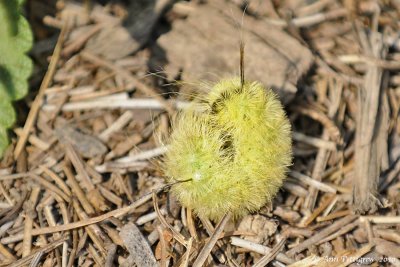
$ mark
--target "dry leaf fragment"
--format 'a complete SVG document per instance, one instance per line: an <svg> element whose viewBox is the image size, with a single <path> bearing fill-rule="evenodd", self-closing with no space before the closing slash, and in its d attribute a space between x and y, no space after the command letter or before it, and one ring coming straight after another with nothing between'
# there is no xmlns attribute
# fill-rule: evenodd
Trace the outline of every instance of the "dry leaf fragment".
<svg viewBox="0 0 400 267"><path fill-rule="evenodd" d="M135 262L137 266L157 267L158 265L151 248L149 244L136 225L132 223L129 223L122 228L120 232L120 236L122 239L126 247L130 254L130 258Z"/></svg>
<svg viewBox="0 0 400 267"><path fill-rule="evenodd" d="M393 242L388 241L380 238L373 238L375 244L376 244L375 248L377 252L383 255L391 257L400 258L400 246L397 244Z"/></svg>
<svg viewBox="0 0 400 267"><path fill-rule="evenodd" d="M311 52L297 41L282 30L267 24L262 20L257 20L249 16L244 15L244 22L240 29L237 23L242 16L242 11L234 5L226 1L210 1L209 5L197 5L185 20L179 19L173 21L171 31L163 35L158 39L152 63L156 68L163 64L164 60L168 62L165 68L165 72L172 81L183 68L182 79L189 82L206 81L215 81L224 76L233 76L237 74L239 63L239 44L241 32L246 46L245 63L245 69L246 79L259 81L266 86L274 89L285 103L291 100L297 90L296 85L301 76L307 72L312 63L313 59Z"/></svg>
<svg viewBox="0 0 400 267"><path fill-rule="evenodd" d="M55 129L55 133L61 142L66 142L72 144L73 146L78 152L81 155L85 158L92 158L103 155L107 152L107 148L100 140L93 136L86 134L82 133L74 128L64 125Z"/></svg>
<svg viewBox="0 0 400 267"><path fill-rule="evenodd" d="M238 227L238 231L253 232L258 235L252 236L247 236L243 238L256 243L263 244L267 240L269 236L273 235L277 229L277 224L273 222L269 219L263 216L259 215L248 215L242 219Z"/></svg>

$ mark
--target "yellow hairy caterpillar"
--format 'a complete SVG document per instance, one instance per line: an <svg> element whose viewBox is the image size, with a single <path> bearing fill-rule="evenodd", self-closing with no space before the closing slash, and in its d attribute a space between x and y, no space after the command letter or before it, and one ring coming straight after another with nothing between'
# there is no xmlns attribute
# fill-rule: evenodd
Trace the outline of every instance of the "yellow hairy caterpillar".
<svg viewBox="0 0 400 267"><path fill-rule="evenodd" d="M272 200L281 186L292 157L291 144L290 124L280 102L274 92L263 87L260 83L245 81L243 71L243 45L240 50L241 59L240 70L241 76L223 80L216 84L202 101L200 111L194 106L179 113L174 120L168 150L165 155L163 163L163 170L169 181L174 184L170 189L183 206L193 210L197 215L215 220L222 218L227 212L238 218L250 212L256 211Z"/></svg>

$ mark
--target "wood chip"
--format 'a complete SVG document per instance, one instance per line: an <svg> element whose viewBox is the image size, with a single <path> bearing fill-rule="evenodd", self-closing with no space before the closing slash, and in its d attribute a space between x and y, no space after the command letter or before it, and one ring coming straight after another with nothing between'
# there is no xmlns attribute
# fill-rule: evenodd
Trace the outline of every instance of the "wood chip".
<svg viewBox="0 0 400 267"><path fill-rule="evenodd" d="M131 223L126 225L122 228L120 232L120 236L122 239L126 247L130 254L130 257L137 266L158 266L157 262L149 245L147 241L138 228L133 224Z"/></svg>

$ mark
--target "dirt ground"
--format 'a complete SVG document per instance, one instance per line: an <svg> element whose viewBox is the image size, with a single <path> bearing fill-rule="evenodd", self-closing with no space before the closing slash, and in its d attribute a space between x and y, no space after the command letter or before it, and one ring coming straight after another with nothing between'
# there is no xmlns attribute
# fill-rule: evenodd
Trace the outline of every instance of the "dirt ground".
<svg viewBox="0 0 400 267"><path fill-rule="evenodd" d="M11 143L0 163L0 266L310 266L400 266L400 74L400 2L395 0L378 1L336 0L216 0L54 1L27 0L26 14L35 36L35 44L30 54L36 64L28 97L16 104L19 121L10 134ZM189 209L182 208L172 195L159 164L166 149L165 143L171 131L171 118L187 106L194 96L203 95L220 78L239 76L239 42L245 43L244 64L245 80L260 82L278 94L292 125L293 163L282 187L272 203L241 219L224 221L222 225L197 216Z"/></svg>

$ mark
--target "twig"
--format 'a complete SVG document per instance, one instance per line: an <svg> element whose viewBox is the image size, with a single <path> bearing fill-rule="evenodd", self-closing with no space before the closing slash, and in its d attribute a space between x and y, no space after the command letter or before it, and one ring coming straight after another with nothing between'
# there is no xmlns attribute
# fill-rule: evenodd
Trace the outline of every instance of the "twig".
<svg viewBox="0 0 400 267"><path fill-rule="evenodd" d="M158 203L156 191L153 191L152 196L154 207L155 210L161 223L162 223L164 227L168 228L173 234L173 237L180 243L186 247L187 246L187 242L184 236L180 233L173 227L168 223L161 213L161 212L158 206Z"/></svg>
<svg viewBox="0 0 400 267"><path fill-rule="evenodd" d="M400 175L400 157L398 157L398 158L392 165L389 172L384 174L380 179L381 183L379 185L379 192L381 192L387 188L394 179Z"/></svg>
<svg viewBox="0 0 400 267"><path fill-rule="evenodd" d="M364 63L372 65L379 67L383 69L392 70L399 70L400 68L400 63L397 61L390 61L378 59L366 56L360 55L353 54L349 55L342 55L338 57L339 60L345 63L353 64L356 63Z"/></svg>
<svg viewBox="0 0 400 267"><path fill-rule="evenodd" d="M352 211L347 209L347 210L338 211L330 214L326 216L317 217L316 221L319 222L321 222L335 219L341 217L349 215L353 212Z"/></svg>
<svg viewBox="0 0 400 267"><path fill-rule="evenodd" d="M86 212L92 215L95 211L86 196L86 194L82 189L79 184L72 172L70 168L67 164L63 164L62 168L68 181L73 193L77 198Z"/></svg>
<svg viewBox="0 0 400 267"><path fill-rule="evenodd" d="M105 261L104 267L110 267L114 266L113 262L117 251L117 245L115 244L110 244Z"/></svg>
<svg viewBox="0 0 400 267"><path fill-rule="evenodd" d="M111 62L100 58L95 55L88 52L80 52L80 56L85 59L99 65L112 70L121 75L125 79L129 82L133 82L137 89L148 95L153 97L161 103L171 116L174 112L174 107L169 103L161 96L154 91L154 90L143 83L132 75L127 71L117 66Z"/></svg>
<svg viewBox="0 0 400 267"><path fill-rule="evenodd" d="M86 170L83 162L81 158L75 150L73 146L72 145L68 143L64 143L65 148L66 150L66 154L73 165L76 171L82 179L82 183L89 192L95 188Z"/></svg>
<svg viewBox="0 0 400 267"><path fill-rule="evenodd" d="M167 251L165 238L163 234L163 230L162 226L158 225L156 228L159 234L160 243L161 247L160 264L161 267L168 267L167 264L166 257L167 259Z"/></svg>
<svg viewBox="0 0 400 267"><path fill-rule="evenodd" d="M385 229L376 229L376 227L372 227L374 232L377 236L389 241L395 242L400 244L400 234L397 230Z"/></svg>
<svg viewBox="0 0 400 267"><path fill-rule="evenodd" d="M164 110L165 106L158 101L154 99L148 98L138 99L124 99L117 101L111 101L106 98L101 99L103 100L96 100L75 102L67 103L62 106L61 110L65 112L84 110L105 109L143 109ZM184 109L189 105L188 102L180 101L167 101L170 105L179 109ZM50 111L56 107L48 104L43 107L43 110Z"/></svg>
<svg viewBox="0 0 400 267"><path fill-rule="evenodd" d="M307 239L298 245L289 250L286 254L289 256L293 256L297 253L301 252L306 249L310 247L311 245L316 243L332 233L336 231L355 220L358 217L354 215L350 215L339 220L327 227L320 231L315 235Z"/></svg>
<svg viewBox="0 0 400 267"><path fill-rule="evenodd" d="M330 98L331 104L328 110L328 114L313 112L313 110L309 110L301 109L299 111L321 122L325 126L323 130L322 137L323 140L328 140L329 136L330 137L340 143L342 142L340 135L340 131L334 123L332 118L334 117L338 110L343 88L343 84L340 83L336 85L330 85L329 89L333 91L333 92ZM323 172L325 170L327 163L329 154L327 149L319 148L312 172L312 177L314 180L321 181ZM309 194L303 204L304 208L310 211L314 210L315 203L317 198L318 192L315 188L310 188ZM329 85L327 84L324 89L327 90Z"/></svg>
<svg viewBox="0 0 400 267"><path fill-rule="evenodd" d="M75 39L63 49L62 54L63 56L67 56L76 51L84 45L90 38L91 37L103 28L106 26L100 23L91 28L91 29L85 32Z"/></svg>
<svg viewBox="0 0 400 267"><path fill-rule="evenodd" d="M337 190L334 188L317 180L313 179L310 177L301 173L294 171L290 171L289 173L289 177L290 176L297 179L302 182L319 190L324 192L331 193L335 194Z"/></svg>
<svg viewBox="0 0 400 267"><path fill-rule="evenodd" d="M42 257L44 253L43 252L39 252L41 253L38 253L34 256L29 265L29 267L37 267L39 264Z"/></svg>
<svg viewBox="0 0 400 267"><path fill-rule="evenodd" d="M63 242L62 255L62 267L67 267L68 261L68 242Z"/></svg>
<svg viewBox="0 0 400 267"><path fill-rule="evenodd" d="M105 235L102 230L98 225L94 224L91 224L85 227L85 231L96 246L101 252L103 256L106 256L106 251L104 243L102 237L106 240L109 239L108 236ZM76 199L74 199L73 204L74 209L80 220L88 220L89 218L87 214L81 207Z"/></svg>
<svg viewBox="0 0 400 267"><path fill-rule="evenodd" d="M308 191L304 188L301 186L294 183L291 183L287 181L285 181L282 187L286 190L290 192L290 193L299 197L305 198L308 194Z"/></svg>
<svg viewBox="0 0 400 267"><path fill-rule="evenodd" d="M18 260L17 259L4 245L0 243L0 253L1 255L9 260L14 261Z"/></svg>
<svg viewBox="0 0 400 267"><path fill-rule="evenodd" d="M95 248L92 243L89 243L87 251L89 252L89 254L96 264L98 266L104 266L103 258L101 257Z"/></svg>
<svg viewBox="0 0 400 267"><path fill-rule="evenodd" d="M106 169L113 168L128 168L132 166L135 166L135 163L153 158L162 155L167 151L167 147L165 146L161 146L159 147L138 153L131 156L127 156L119 159L112 162L106 162L105 164L101 165L95 167L96 171L100 172L104 172L108 170Z"/></svg>
<svg viewBox="0 0 400 267"><path fill-rule="evenodd" d="M55 181L59 187L60 187L67 196L71 196L72 194L69 188L61 178L54 172L45 166L44 165L40 165L39 168L40 171L42 171ZM34 170L33 172L35 172Z"/></svg>
<svg viewBox="0 0 400 267"><path fill-rule="evenodd" d="M64 241L68 240L68 237L64 237L62 238L57 240L36 251L28 256L24 257L17 261L7 266L10 267L18 267L23 266L29 263L33 258L39 254L43 253L47 253L54 249L63 244Z"/></svg>
<svg viewBox="0 0 400 267"><path fill-rule="evenodd" d="M32 238L32 233L31 235L32 230L34 213L35 208L39 195L40 191L40 187L34 187L32 190L29 200L25 203L25 217L24 232L24 236L22 248L22 257L24 257L28 256L31 252Z"/></svg>
<svg viewBox="0 0 400 267"><path fill-rule="evenodd" d="M354 253L349 255L345 255L344 258L347 260L342 261L341 264L335 266L340 267L344 267L349 265L356 261L362 256L370 251L375 246L372 244L368 244L359 249Z"/></svg>
<svg viewBox="0 0 400 267"><path fill-rule="evenodd" d="M0 192L4 197L7 201L10 206L14 206L14 204L15 204L13 200L8 193L2 184L1 182L0 184Z"/></svg>
<svg viewBox="0 0 400 267"><path fill-rule="evenodd" d="M193 267L201 267L207 259L211 251L218 239L220 235L223 231L226 224L229 220L232 214L228 213L224 215L224 216L217 226L213 234L210 239L200 252L197 258L193 264Z"/></svg>
<svg viewBox="0 0 400 267"><path fill-rule="evenodd" d="M336 126L334 122L329 116L324 113L317 112L316 110L304 107L296 107L295 110L296 111L304 115L306 115L315 120L319 122L325 127L324 130L326 130L329 135L325 137L323 135L322 139L326 142L329 136L332 140L339 141L340 135L340 129Z"/></svg>
<svg viewBox="0 0 400 267"><path fill-rule="evenodd" d="M334 202L337 197L336 195L332 195L327 198L329 199L325 199L325 201L321 203L320 204L307 219L303 224L304 227L308 226L324 209L328 207L331 202Z"/></svg>
<svg viewBox="0 0 400 267"><path fill-rule="evenodd" d="M322 148L330 150L336 150L336 145L334 142L327 140L319 139L321 138L310 137L298 132L293 132L292 134L293 140L301 142L314 146L318 148Z"/></svg>
<svg viewBox="0 0 400 267"><path fill-rule="evenodd" d="M244 248L250 251L258 253L264 255L270 254L272 250L272 248L256 243L243 239L236 237L231 237L231 245L236 246ZM278 253L276 257L277 260L286 264L290 264L294 262L294 260L290 258L283 253Z"/></svg>
<svg viewBox="0 0 400 267"><path fill-rule="evenodd" d="M378 181L383 157L385 148L383 144L387 143L387 132L388 108L384 108L385 91L382 87L382 81L383 73L382 69L376 66L369 65L367 71L364 76L364 85L358 90L358 106L355 143L355 176L353 180L353 209L358 212L363 213L376 211L378 207L378 201L377 197L378 191ZM365 54L370 55L379 60L384 54L383 39L380 33L371 31L368 39L363 29L359 29L359 38L363 47Z"/></svg>
<svg viewBox="0 0 400 267"><path fill-rule="evenodd" d="M72 232L72 239L73 237L72 244L72 249L70 253L70 257L68 262L67 267L72 267L74 262L78 247L78 234L77 229L74 229Z"/></svg>
<svg viewBox="0 0 400 267"><path fill-rule="evenodd" d="M189 261L191 252L194 239L192 236L188 241L187 249L184 255L183 256L183 260L180 266L181 267L185 267L189 266Z"/></svg>
<svg viewBox="0 0 400 267"><path fill-rule="evenodd" d="M67 195L56 186L43 178L33 173L30 173L29 176L34 180L40 184L44 187L48 189L64 199L67 203L68 202L70 201L70 197Z"/></svg>
<svg viewBox="0 0 400 267"><path fill-rule="evenodd" d="M360 217L361 222L363 220L368 220L372 223L379 224L400 224L400 216L364 216Z"/></svg>
<svg viewBox="0 0 400 267"><path fill-rule="evenodd" d="M147 214L140 217L136 220L136 225L138 225L139 226L151 221L155 220L158 216L157 212L153 212L148 214ZM161 215L166 215L167 213L168 212L164 209L161 209L160 212Z"/></svg>
<svg viewBox="0 0 400 267"><path fill-rule="evenodd" d="M62 47L66 33L68 28L66 22L63 26L58 39L52 56L50 61L49 66L41 85L38 93L30 109L28 116L21 134L17 142L14 152L14 159L17 159L24 148L27 140L28 140L30 132L36 120L40 107L42 103L45 90L49 87L52 79L57 67L57 63L60 57Z"/></svg>
<svg viewBox="0 0 400 267"><path fill-rule="evenodd" d="M133 117L133 113L130 111L126 111L111 125L108 127L102 132L98 136L102 141L107 142L107 141L111 135L113 133L120 130L124 127L130 122Z"/></svg>
<svg viewBox="0 0 400 267"><path fill-rule="evenodd" d="M326 264L326 260L323 258L313 254L311 254L311 255L301 260L289 265L286 266L289 267L298 267L319 266L323 267L325 262Z"/></svg>
<svg viewBox="0 0 400 267"><path fill-rule="evenodd" d="M196 231L195 222L194 222L192 210L190 208L185 210L187 211L186 218L187 222L187 226L189 230L189 232L192 238L196 241L198 240L198 236Z"/></svg>
<svg viewBox="0 0 400 267"><path fill-rule="evenodd" d="M317 0L304 7L299 8L299 10L296 10L296 14L303 16L318 12L322 10L325 7L335 1L333 0Z"/></svg>
<svg viewBox="0 0 400 267"><path fill-rule="evenodd" d="M284 238L277 244L276 244L270 252L271 253L269 253L265 255L254 264L253 267L263 267L265 266L276 257L279 252L283 247L285 245L286 239Z"/></svg>
<svg viewBox="0 0 400 267"><path fill-rule="evenodd" d="M112 217L118 217L122 216L131 212L152 198L152 194L147 194L136 201L127 207L119 208L99 216L90 218L76 222L71 223L62 225L58 225L53 227L45 227L37 229L32 229L32 234L33 236L46 234L70 230L86 226L100 222L108 219ZM19 234L14 236L8 237L1 239L1 243L5 244L19 241L23 239L23 234Z"/></svg>
<svg viewBox="0 0 400 267"><path fill-rule="evenodd" d="M161 146L156 148L138 153L138 154L126 157L121 158L117 160L116 161L116 162L121 163L129 163L142 160L145 160L162 155L167 151L168 147L166 146Z"/></svg>
<svg viewBox="0 0 400 267"><path fill-rule="evenodd" d="M336 232L329 236L321 240L317 243L319 245L323 243L328 242L348 232L352 230L358 226L359 226L359 221L357 220L343 227Z"/></svg>
<svg viewBox="0 0 400 267"><path fill-rule="evenodd" d="M36 136L34 135L30 135L28 139L28 140L30 143L43 151L45 151L50 148L51 144L40 139ZM22 134L22 129L20 128L18 128L13 131L19 136L23 135Z"/></svg>
<svg viewBox="0 0 400 267"><path fill-rule="evenodd" d="M321 13L315 14L308 16L297 18L292 19L289 23L297 27L309 27L320 23L329 20L337 19L343 17L347 15L347 11L344 7L339 9L333 10L326 13ZM289 25L286 21L274 19L269 19L265 21L270 24L283 27L287 27Z"/></svg>
<svg viewBox="0 0 400 267"><path fill-rule="evenodd" d="M29 176L29 173L18 173L14 174L4 175L0 176L0 181L11 180L15 179L19 179Z"/></svg>
<svg viewBox="0 0 400 267"><path fill-rule="evenodd" d="M357 85L362 85L363 83L363 79L356 76L353 76L342 73L339 73L332 69L324 60L319 57L316 57L316 63L320 66L317 70L320 74L327 75L343 81L347 83L349 83Z"/></svg>

